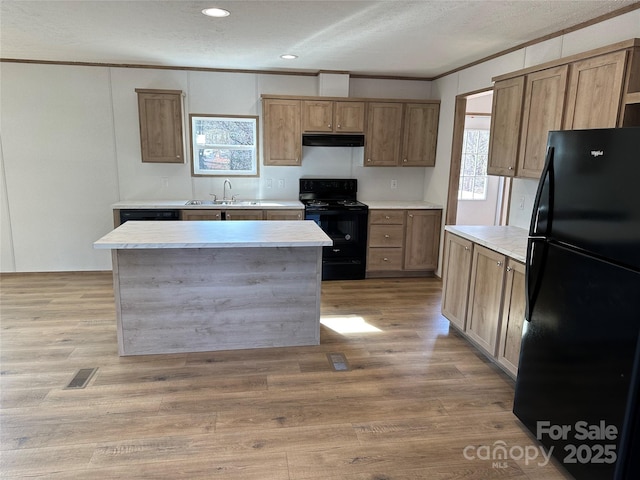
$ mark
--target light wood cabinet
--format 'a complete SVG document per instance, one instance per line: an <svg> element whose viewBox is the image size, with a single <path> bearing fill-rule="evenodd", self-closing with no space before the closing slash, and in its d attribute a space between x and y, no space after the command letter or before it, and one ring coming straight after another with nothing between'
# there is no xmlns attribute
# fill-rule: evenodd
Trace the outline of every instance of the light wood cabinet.
<svg viewBox="0 0 640 480"><path fill-rule="evenodd" d="M263 100L263 125L264 165L273 166L299 166L301 162L301 101L293 99L274 99L268 98Z"/></svg>
<svg viewBox="0 0 640 480"><path fill-rule="evenodd" d="M435 166L439 113L440 104L423 104L409 103L404 106L403 136L401 160L403 166Z"/></svg>
<svg viewBox="0 0 640 480"><path fill-rule="evenodd" d="M473 250L473 256L466 324L466 334L482 349L492 357L496 355L499 327L506 259L504 255L476 244Z"/></svg>
<svg viewBox="0 0 640 480"><path fill-rule="evenodd" d="M369 102L367 106L367 123L365 153L365 166L397 166L399 162L401 141L403 103L379 102Z"/></svg>
<svg viewBox="0 0 640 480"><path fill-rule="evenodd" d="M526 301L525 292L525 265L488 248L446 231L443 270L442 314L470 341L514 379L517 374L521 341L523 330Z"/></svg>
<svg viewBox="0 0 640 480"><path fill-rule="evenodd" d="M404 237L405 210L369 210L369 225L367 259L367 271L387 272L392 271L401 271L403 267Z"/></svg>
<svg viewBox="0 0 640 480"><path fill-rule="evenodd" d="M626 50L571 63L564 130L617 127L619 108L622 94L625 72Z"/></svg>
<svg viewBox="0 0 640 480"><path fill-rule="evenodd" d="M303 131L308 132L362 133L364 130L365 106L365 102L336 101L324 100L305 100L302 104L302 117Z"/></svg>
<svg viewBox="0 0 640 480"><path fill-rule="evenodd" d="M442 314L461 331L466 331L466 315L467 309L472 260L473 242L445 231L445 241L443 263L443 275Z"/></svg>
<svg viewBox="0 0 640 480"><path fill-rule="evenodd" d="M514 376L517 375L521 343L525 318L526 299L525 294L525 265L512 259L508 259L507 263L502 315L497 358L498 363Z"/></svg>
<svg viewBox="0 0 640 480"><path fill-rule="evenodd" d="M138 100L139 121L142 162L157 163L184 163L183 125L182 106L182 92L178 90L162 90L136 89Z"/></svg>
<svg viewBox="0 0 640 480"><path fill-rule="evenodd" d="M544 166L549 131L567 129L612 128L618 126L640 126L640 40L634 39L515 72L495 77L488 169L489 175L514 176L538 179Z"/></svg>
<svg viewBox="0 0 640 480"><path fill-rule="evenodd" d="M278 209L276 210L266 210L264 213L264 218L267 220L304 220L304 211L300 209L288 209L286 210Z"/></svg>
<svg viewBox="0 0 640 480"><path fill-rule="evenodd" d="M263 211L256 209L231 209L224 211L224 216L225 220L263 220L264 218Z"/></svg>
<svg viewBox="0 0 640 480"><path fill-rule="evenodd" d="M430 273L437 269L440 231L441 210L417 209L412 210L396 209L369 209L368 247L367 254L367 276L422 276Z"/></svg>
<svg viewBox="0 0 640 480"><path fill-rule="evenodd" d="M538 179L544 167L548 134L549 131L562 129L562 125L567 79L568 65L562 66L533 73L526 77L524 106L516 176Z"/></svg>
<svg viewBox="0 0 640 480"><path fill-rule="evenodd" d="M441 210L409 210L406 214L406 227L404 261L404 270L436 270L438 263L439 245L441 221Z"/></svg>
<svg viewBox="0 0 640 480"><path fill-rule="evenodd" d="M222 220L222 211L220 210L204 209L200 210L190 209L185 209L180 211L180 217L183 221L202 220Z"/></svg>
<svg viewBox="0 0 640 480"><path fill-rule="evenodd" d="M487 173L491 175L514 176L516 167L522 117L523 99L525 77L521 77L495 82L493 93Z"/></svg>

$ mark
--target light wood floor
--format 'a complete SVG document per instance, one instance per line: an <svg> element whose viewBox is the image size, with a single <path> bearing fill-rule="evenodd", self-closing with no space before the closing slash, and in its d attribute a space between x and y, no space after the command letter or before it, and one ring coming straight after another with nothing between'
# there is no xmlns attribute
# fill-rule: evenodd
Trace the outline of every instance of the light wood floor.
<svg viewBox="0 0 640 480"><path fill-rule="evenodd" d="M255 480L286 479L360 480L475 479L510 478L547 480L567 478L553 464L541 468L537 462L513 461L498 466L487 460L467 460L463 454L466 446L480 447L502 442L508 447L537 445L511 414L514 383L451 330L440 312L441 282L437 279L394 279L323 282L322 313L327 316L358 315L379 331L340 334L322 326L320 346L118 358L111 273L62 273L58 274L10 274L1 276L1 476L5 478L88 479L221 479ZM64 390L79 368L99 368L85 390ZM346 372L332 371L326 353L344 353L352 370Z"/></svg>

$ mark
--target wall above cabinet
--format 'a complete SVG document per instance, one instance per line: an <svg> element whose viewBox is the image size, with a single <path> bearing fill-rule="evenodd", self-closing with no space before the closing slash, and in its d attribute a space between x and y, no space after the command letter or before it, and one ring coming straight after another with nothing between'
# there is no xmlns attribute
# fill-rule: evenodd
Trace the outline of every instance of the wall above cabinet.
<svg viewBox="0 0 640 480"><path fill-rule="evenodd" d="M632 126L640 126L640 39L634 39L495 77L489 152L488 174L493 175L512 176L538 179L544 166L548 132L554 130L605 128Z"/></svg>
<svg viewBox="0 0 640 480"><path fill-rule="evenodd" d="M306 97L263 94L264 165L289 165L296 166L301 164L301 145L326 146L325 139L331 140L330 145L342 144L365 147L365 166L434 166L439 116L440 100L325 97ZM364 133L364 143L354 143L346 139Z"/></svg>

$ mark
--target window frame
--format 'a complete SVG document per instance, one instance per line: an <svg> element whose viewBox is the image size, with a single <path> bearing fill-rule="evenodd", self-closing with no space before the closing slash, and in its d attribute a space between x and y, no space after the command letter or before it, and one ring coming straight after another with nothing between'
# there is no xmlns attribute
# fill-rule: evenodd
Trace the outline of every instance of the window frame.
<svg viewBox="0 0 640 480"><path fill-rule="evenodd" d="M214 177L218 176L231 177L243 176L244 177L259 177L259 117L252 115L203 114L189 114L189 135L190 141L191 175L194 177ZM202 148L197 142L195 130L195 123L202 120L207 121L234 121L241 120L252 124L254 136L254 144L250 146L238 146L219 144L203 144L213 149L225 148L233 150L246 150L252 152L251 159L251 169L241 170L213 170L201 169L195 156L197 149Z"/></svg>

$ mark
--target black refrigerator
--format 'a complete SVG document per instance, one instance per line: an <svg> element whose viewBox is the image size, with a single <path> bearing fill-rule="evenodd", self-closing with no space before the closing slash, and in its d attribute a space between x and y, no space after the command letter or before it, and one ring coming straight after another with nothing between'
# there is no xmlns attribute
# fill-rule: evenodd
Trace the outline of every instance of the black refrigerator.
<svg viewBox="0 0 640 480"><path fill-rule="evenodd" d="M640 128L550 131L545 166L537 191L528 240L526 273L527 309L514 401L514 413L540 443L577 479L640 479L640 277Z"/></svg>

